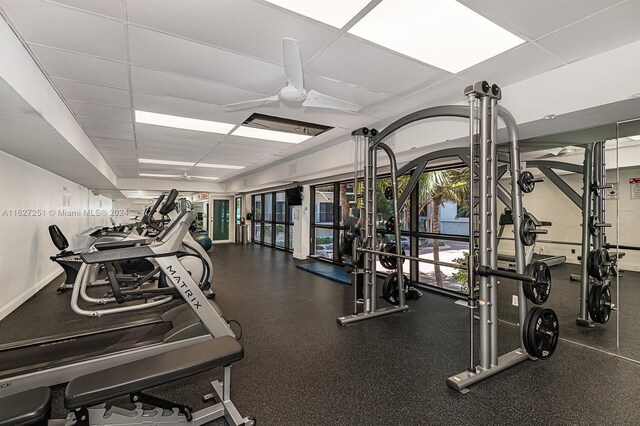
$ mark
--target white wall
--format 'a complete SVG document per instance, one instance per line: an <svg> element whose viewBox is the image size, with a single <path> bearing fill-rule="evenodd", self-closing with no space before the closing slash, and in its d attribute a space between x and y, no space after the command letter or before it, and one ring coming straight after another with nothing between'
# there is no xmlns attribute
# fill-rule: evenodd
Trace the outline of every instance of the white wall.
<svg viewBox="0 0 640 426"><path fill-rule="evenodd" d="M2 202L0 209L0 269L3 278L0 288L0 320L62 272L62 268L48 258L58 252L48 235L48 225L57 224L72 245L76 234L90 227L109 223L108 217L89 216L61 217L58 211L110 210L112 203L107 197L93 195L88 189L36 166L0 151L0 198ZM16 216L13 209L22 210L31 209L40 211L34 213L42 216ZM70 202L66 208L63 204L63 193L66 186Z"/></svg>

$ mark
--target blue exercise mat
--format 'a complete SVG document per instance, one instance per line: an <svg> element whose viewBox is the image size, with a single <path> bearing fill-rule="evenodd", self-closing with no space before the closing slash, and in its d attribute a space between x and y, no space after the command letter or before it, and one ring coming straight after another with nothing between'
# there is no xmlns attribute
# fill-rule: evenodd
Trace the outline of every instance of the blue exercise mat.
<svg viewBox="0 0 640 426"><path fill-rule="evenodd" d="M351 285L351 276L343 268L323 262L311 262L297 265L297 267L314 274L346 285Z"/></svg>

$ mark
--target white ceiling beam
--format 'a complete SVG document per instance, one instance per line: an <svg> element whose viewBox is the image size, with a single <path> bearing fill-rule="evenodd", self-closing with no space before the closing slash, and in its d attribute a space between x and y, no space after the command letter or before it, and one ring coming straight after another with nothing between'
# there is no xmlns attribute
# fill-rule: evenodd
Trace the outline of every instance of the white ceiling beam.
<svg viewBox="0 0 640 426"><path fill-rule="evenodd" d="M87 170L87 173L99 172L115 186L117 186L117 179L116 175L90 140L32 57L23 44L4 19L0 19L0 77L4 80L52 126L58 133L94 167L95 171ZM39 165L46 168L46 161Z"/></svg>

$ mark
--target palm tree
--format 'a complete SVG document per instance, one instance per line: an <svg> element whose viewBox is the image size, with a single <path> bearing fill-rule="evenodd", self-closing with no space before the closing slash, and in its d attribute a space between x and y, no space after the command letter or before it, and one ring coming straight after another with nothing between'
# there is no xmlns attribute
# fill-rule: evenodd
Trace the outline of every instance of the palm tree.
<svg viewBox="0 0 640 426"><path fill-rule="evenodd" d="M459 169L450 169L423 173L420 178L419 189L420 211L429 204L431 204L431 233L440 233L440 206L445 202L454 202L461 206L468 211L469 168L461 168ZM437 287L442 287L442 276L440 266L436 264L434 267ZM439 261L439 240L432 239L434 261Z"/></svg>

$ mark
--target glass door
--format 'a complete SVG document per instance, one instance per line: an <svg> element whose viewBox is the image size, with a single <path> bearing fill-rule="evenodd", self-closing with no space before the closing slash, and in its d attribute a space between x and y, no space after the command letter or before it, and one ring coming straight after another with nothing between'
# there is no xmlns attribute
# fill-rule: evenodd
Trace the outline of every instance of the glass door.
<svg viewBox="0 0 640 426"><path fill-rule="evenodd" d="M221 200L213 200L213 216L212 220L213 230L213 241L225 241L229 240L229 200Z"/></svg>

